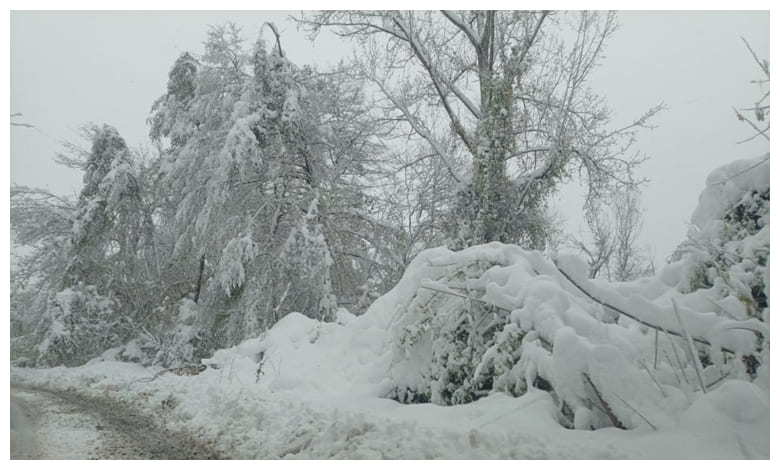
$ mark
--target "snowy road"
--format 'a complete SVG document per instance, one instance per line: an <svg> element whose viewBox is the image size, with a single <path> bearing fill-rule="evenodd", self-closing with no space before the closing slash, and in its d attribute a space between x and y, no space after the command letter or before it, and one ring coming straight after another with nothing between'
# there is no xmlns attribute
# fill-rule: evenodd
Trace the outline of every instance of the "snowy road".
<svg viewBox="0 0 780 470"><path fill-rule="evenodd" d="M190 437L163 430L150 419L108 400L87 399L72 393L17 386L12 385L11 394L10 420L11 424L10 449L12 459L205 459L224 458L207 445Z"/></svg>

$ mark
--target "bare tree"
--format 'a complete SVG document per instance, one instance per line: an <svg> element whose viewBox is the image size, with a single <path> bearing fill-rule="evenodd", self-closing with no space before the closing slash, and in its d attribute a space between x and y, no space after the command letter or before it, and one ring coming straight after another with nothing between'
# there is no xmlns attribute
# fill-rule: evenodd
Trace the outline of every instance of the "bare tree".
<svg viewBox="0 0 780 470"><path fill-rule="evenodd" d="M611 208L608 214L600 207L586 213L586 220L589 231L587 238L582 236L576 237L570 236L568 240L570 245L585 255L589 265L591 278L603 278L609 281L629 281L654 273L653 257L638 244L643 224L643 210L638 192L633 189L615 193L609 200Z"/></svg>
<svg viewBox="0 0 780 470"><path fill-rule="evenodd" d="M597 278L603 268L609 277L609 264L615 251L616 242L612 224L608 218L604 216L603 212L599 210L589 211L586 215L586 221L589 231L590 242L586 241L581 233L579 237L569 236L568 243L585 255L590 269L589 273L589 277L593 279Z"/></svg>
<svg viewBox="0 0 780 470"><path fill-rule="evenodd" d="M363 50L354 58L355 69L378 89L384 119L396 124L397 135L417 135L443 163L451 178L469 184L462 194L468 199L461 213L463 245L497 240L540 245L539 227L546 199L559 183L578 173L589 179L588 203L594 202L609 188L636 184L631 171L642 159L624 156L636 133L659 108L654 108L629 125L615 130L608 129L609 113L603 99L589 90L586 79L603 55L605 42L616 29L615 13L594 13L560 14L547 11L472 11L468 12L358 11L327 11L301 17L301 24L315 36L324 27L332 28L338 35L355 39ZM453 162L453 155L463 153L472 158L471 174L464 175ZM453 134L458 140L454 148L445 144Z"/></svg>

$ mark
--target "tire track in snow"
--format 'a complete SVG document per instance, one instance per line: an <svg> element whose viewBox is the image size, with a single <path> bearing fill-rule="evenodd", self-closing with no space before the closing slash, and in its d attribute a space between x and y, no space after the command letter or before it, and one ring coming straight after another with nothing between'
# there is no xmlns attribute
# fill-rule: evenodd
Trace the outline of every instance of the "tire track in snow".
<svg viewBox="0 0 780 470"><path fill-rule="evenodd" d="M145 416L109 399L87 398L76 393L12 384L11 414L12 418L11 449L11 459L215 459L226 458L208 444L185 434L172 432L156 424L151 417Z"/></svg>

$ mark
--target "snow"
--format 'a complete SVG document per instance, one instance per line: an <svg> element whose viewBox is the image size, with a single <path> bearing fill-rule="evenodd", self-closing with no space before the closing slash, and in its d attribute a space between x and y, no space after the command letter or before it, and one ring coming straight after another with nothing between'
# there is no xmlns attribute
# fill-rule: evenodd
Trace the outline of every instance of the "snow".
<svg viewBox="0 0 780 470"><path fill-rule="evenodd" d="M711 220L721 218L727 210L737 204L745 195L756 189L769 187L770 181L770 174L768 170L769 160L769 154L753 159L736 160L715 170L707 177L705 190L700 194L699 203L692 216L692 223L702 228Z"/></svg>
<svg viewBox="0 0 780 470"><path fill-rule="evenodd" d="M72 369L60 368L41 370L12 368L12 379L57 388L76 387L94 395L107 395L159 415L169 428L216 440L219 447L237 458L441 458L458 459L481 458L725 458L768 457L769 415L768 396L756 386L737 381L727 381L716 391L702 397L668 426L655 433L644 427L625 432L612 429L571 431L563 428L554 420L554 406L548 394L535 389L516 399L499 393L471 404L448 407L427 404L405 405L375 396L376 387L356 387L355 377L366 373L369 368L351 369L359 360L351 361L335 341L345 334L346 326L336 326L311 343L310 334L316 322L294 313L281 324L283 328L272 337L251 340L213 356L212 367L195 377L165 374L150 382L139 382L154 375L158 370L120 362L102 362ZM284 347L293 357L278 357L275 365L257 379L255 354L266 346L279 353L283 347L278 341L291 339L294 345ZM307 348L329 353L330 357L317 357L315 364L289 362L296 358L296 347L302 356ZM365 357L377 358L369 341L360 348L352 344ZM173 395L177 404L174 409L161 412L161 402ZM336 360L348 362L343 367L332 362Z"/></svg>
<svg viewBox="0 0 780 470"><path fill-rule="evenodd" d="M740 294L758 278L769 284L769 214L754 196L768 188L768 176L760 159L733 163L712 173L692 219L697 229L689 236L691 243L679 260L662 268L657 275L631 282L613 283L588 279L588 266L577 256L562 256L554 260L516 246L491 243L454 252L442 247L424 251L410 263L399 283L358 316L336 307L334 321L321 321L297 312L287 314L265 333L214 353L197 376L180 376L160 369L115 361L116 352L79 367L36 370L11 368L12 381L61 389L72 388L125 402L158 417L167 427L216 442L219 449L236 458L436 458L440 459L533 458L738 459L769 458L769 308L751 314ZM256 255L250 238L232 240L223 254L221 285L229 295L244 283L243 265ZM693 274L709 261L707 250L695 245L709 240L741 256L726 266L728 274L711 276L712 286L691 288ZM761 209L757 223L741 231L724 223L724 217L738 204ZM180 305L177 335L186 340L198 313L196 304L186 299ZM299 235L316 247L322 235L317 226L299 225ZM310 266L329 265L327 254L312 248ZM747 372L742 356L759 355L757 371ZM122 354L131 358L141 354L140 344L130 343ZM315 197L306 216L312 220L318 205ZM702 353L711 357L709 365L700 364ZM766 252L766 267L757 261Z"/></svg>
<svg viewBox="0 0 780 470"><path fill-rule="evenodd" d="M357 317L342 309L336 313L336 322L321 322L295 312L287 315L265 334L220 351L202 362L209 367L197 376L158 375L162 369L112 361L109 355L78 368L38 370L12 368L12 381L63 389L73 387L95 396L109 396L156 415L170 428L217 442L219 449L237 458L396 458L478 459L492 458L662 459L673 458L769 458L769 389L741 380L726 380L704 395L682 381L675 369L664 363L654 373L654 379L635 364L651 364L644 333L629 322L601 323L596 305L557 272L555 265L540 255L504 245L492 244L455 253L442 249L427 250L414 261L396 288L375 302L366 314ZM433 342L411 343L404 349L396 343L403 329L421 320L419 306L431 301L436 283L430 279L445 276L449 267L464 260L493 265L469 280L472 288L484 288L484 298L512 311L497 345L521 330L532 331L523 338L522 359L513 369L504 372L505 387L517 386L517 376L529 382L538 374L550 380L558 399L567 402L573 411L572 431L560 425L558 404L549 393L530 387L518 397L496 391L473 403L445 407L429 403L405 405L384 397L399 383L424 383L430 372ZM584 277L575 260L559 260L558 266L588 291L655 320L672 314L646 298L625 298ZM594 393L581 378L584 372L609 402L613 413L628 430L621 431L609 426L604 416L588 405ZM480 366L503 360L497 348L488 349ZM733 320L712 326L723 338L729 326L742 323ZM556 346L551 353L538 343L541 336ZM685 319L697 319L696 312L679 306ZM182 305L181 318L191 315L191 305ZM698 333L705 329L691 321L689 330ZM451 306L464 299L445 295ZM692 368L687 367L688 380L694 383ZM163 401L175 407L163 409Z"/></svg>
<svg viewBox="0 0 780 470"><path fill-rule="evenodd" d="M231 239L223 249L216 275L216 279L227 297L229 297L244 285L246 275L244 266L258 255L259 249L254 241L248 236Z"/></svg>
<svg viewBox="0 0 780 470"><path fill-rule="evenodd" d="M103 444L97 420L88 414L73 415L60 403L50 400L45 400L43 396L29 391L14 391L11 400L11 430L12 448L22 449L16 458L25 459L82 459L96 456L94 452ZM35 425L29 422L25 414L33 411L37 417Z"/></svg>
<svg viewBox="0 0 780 470"><path fill-rule="evenodd" d="M767 458L769 454L769 390L742 380L726 380L705 395L670 379L679 373L666 365L654 371L659 384L635 365L646 356L644 335L636 325L598 322L598 309L541 255L495 243L454 253L442 248L426 251L415 259L397 286L357 317L342 309L337 312L335 322L323 322L291 312L265 334L220 351L202 362L209 367L195 377L164 373L149 381L162 369L106 360L79 367L42 370L12 368L12 380L55 388L75 387L89 394L111 397L158 415L167 427L215 441L220 449L237 458L437 458L441 459L506 458ZM572 406L574 430L560 426L558 406L550 394L532 387L518 397L496 391L475 402L448 407L429 403L403 404L384 397L401 381L424 382L430 361L432 342L415 343L407 350L397 343L400 333L422 318L419 307L436 293L420 286L435 287L453 266L464 261L488 268L468 279L472 288L483 288L485 299L511 309L510 326L501 333L507 338L519 327L535 332L524 337L522 367L507 374L543 374L552 384L558 397ZM588 405L593 396L588 383L580 379L584 372L607 399L614 413L629 430L606 427L605 418ZM621 297L584 278L575 260L559 260L559 268L571 271L572 280L614 302ZM620 304L649 310L644 316L655 318L662 308L646 298L643 304L632 298ZM539 334L555 344L552 354L537 344ZM161 403L174 397L175 407L161 411ZM443 294L450 306L465 299ZM681 313L686 319L698 317L681 305ZM495 348L485 357L500 361Z"/></svg>

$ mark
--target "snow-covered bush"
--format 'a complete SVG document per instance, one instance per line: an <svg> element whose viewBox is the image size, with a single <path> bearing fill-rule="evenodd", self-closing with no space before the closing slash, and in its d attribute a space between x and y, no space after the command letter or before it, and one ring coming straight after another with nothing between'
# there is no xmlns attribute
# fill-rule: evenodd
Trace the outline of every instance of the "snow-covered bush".
<svg viewBox="0 0 780 470"><path fill-rule="evenodd" d="M678 249L676 257L690 262L689 283L690 290L715 288L722 299L732 294L744 304L744 312L731 312L739 318L753 317L762 319L769 304L768 286L770 195L768 164L768 156L757 159L736 161L713 172L707 179L707 186L701 195L699 205L693 215L689 238Z"/></svg>
<svg viewBox="0 0 780 470"><path fill-rule="evenodd" d="M404 402L429 401L440 404L458 404L473 401L491 392L500 391L516 396L524 393L530 385L553 391L558 399L562 420L571 426L575 421L574 410L590 410L589 403L597 403L595 392L584 385L586 376L600 383L606 383L608 372L589 361L589 355L612 336L618 336L618 326L602 323L599 318L600 309L581 297L552 263L537 252L527 252L515 246L493 243L455 252L424 253L427 262L418 268L418 291L398 311L393 323L396 340L391 375L395 387L390 396ZM604 420L579 418L583 426L601 426ZM626 352L633 358L640 353L625 340Z"/></svg>
<svg viewBox="0 0 780 470"><path fill-rule="evenodd" d="M466 403L496 391L521 396L530 386L550 392L557 404L559 421L565 426L586 429L608 426L624 428L652 425L674 410L690 404L698 393L711 389L726 378L746 378L738 369L742 359L756 350L754 329L768 336L768 330L752 320L737 321L721 315L709 304L702 302L701 293L682 293L675 288L685 267L681 262L664 269L655 277L630 283L612 284L588 279L586 263L572 256L552 262L537 252L527 252L515 246L493 243L455 252L442 249L425 251L411 266L400 283L407 295L396 307L390 325L394 348L390 376L393 386L388 396L402 402L430 402L447 405ZM718 361L701 362L702 351Z"/></svg>
<svg viewBox="0 0 780 470"><path fill-rule="evenodd" d="M678 289L684 292L697 291L715 307L718 314L737 320L755 319L769 325L770 204L769 155L760 158L735 161L712 172L707 179L707 186L700 196L699 204L692 217L692 224L687 240L679 246L674 256L684 268ZM768 364L769 338L757 330L756 337L756 354L747 354L742 358L748 374L755 377L761 364Z"/></svg>
<svg viewBox="0 0 780 470"><path fill-rule="evenodd" d="M430 402L448 405L470 402L497 390L517 397L532 386L551 392L558 406L559 419L564 425L580 428L652 426L654 418L693 401L694 394L708 391L729 378L754 381L763 388L769 387L769 180L764 159L734 162L711 173L692 219L694 227L678 251L677 260L652 277L628 283L610 283L588 279L586 263L573 256L550 261L537 252L526 252L514 246L493 243L455 252L440 249L424 252L410 267L400 284L407 294L390 321L394 337L391 397L403 402Z"/></svg>

